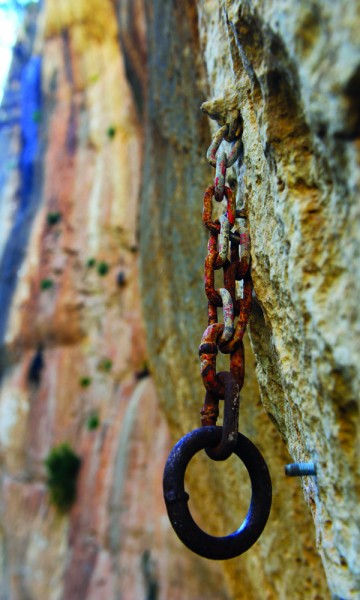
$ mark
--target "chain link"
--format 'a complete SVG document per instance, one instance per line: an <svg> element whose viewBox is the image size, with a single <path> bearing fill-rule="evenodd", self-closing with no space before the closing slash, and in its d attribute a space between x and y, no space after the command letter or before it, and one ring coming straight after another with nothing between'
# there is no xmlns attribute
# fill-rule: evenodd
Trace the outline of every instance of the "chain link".
<svg viewBox="0 0 360 600"><path fill-rule="evenodd" d="M209 232L208 251L205 261L205 290L208 301L208 326L203 334L199 350L202 380L206 391L205 401L201 413L201 421L204 426L215 425L219 413L218 408L219 400L227 396L224 383L224 376L216 372L216 358L219 350L224 354L230 354L230 373L232 377L232 405L238 407L234 413L238 414L239 400L239 393L243 385L244 377L244 356L243 339L251 308L252 284L249 271L250 263L250 239L245 218L241 218L236 226L238 235L231 231L235 224L236 212L235 198L232 190L225 185L226 168L233 165L238 158L242 147L241 138L233 140L229 156L221 149L221 145L228 131L226 124L216 132L207 153L207 160L216 169L215 185L207 187L204 195L202 220ZM230 428L224 423L222 441L216 451L212 450L212 456L229 456L229 434L227 429L233 430L233 423ZM212 205L213 197L217 202L226 199L226 212L219 219L213 220L212 213ZM215 289L215 271L222 268L224 285L219 289ZM242 297L237 299L236 282L242 281ZM223 308L223 323L218 323L217 311L218 306ZM238 320L234 328L234 321L237 316Z"/></svg>
<svg viewBox="0 0 360 600"><path fill-rule="evenodd" d="M178 536L188 548L204 557L218 560L232 558L247 551L262 533L269 515L271 504L271 481L266 463L257 448L244 436L238 432L239 396L244 380L244 352L243 339L251 310L252 284L250 273L250 237L243 208L237 215L234 195L231 189L225 185L227 168L233 165L240 155L242 148L242 120L237 110L232 110L228 124L222 126L215 134L207 154L208 161L216 169L215 184L207 188L204 195L202 219L205 227L210 231L204 269L205 292L208 300L208 325L203 334L199 348L202 381L206 390L205 398L201 413L201 427L185 435L172 450L165 466L163 482L164 497L170 521ZM245 465L251 480L252 494L249 509L243 524L234 532L225 537L214 537L202 531L191 516L188 506L189 497L184 487L185 470L192 457L202 449L214 460L225 460L233 453L239 457ZM216 359L219 352L230 355L230 370L217 372ZM212 199L218 202L226 199L226 212L214 221L212 214ZM223 427L216 427L220 400L224 400ZM202 108L212 117L219 116L212 103L205 103ZM219 289L215 289L215 274L216 270L222 270L223 284ZM221 145L224 139L233 144L228 155ZM218 322L218 310L221 306L223 322ZM236 293L242 283L242 294Z"/></svg>
<svg viewBox="0 0 360 600"><path fill-rule="evenodd" d="M207 154L207 159L211 166L215 167L216 171L215 178L215 186L214 195L216 201L221 202L224 196L225 190L226 172L227 168L233 166L239 157L242 149L242 142L241 137L232 141L230 151L227 155L226 150L220 147L225 139L229 129L228 125L225 125L216 132L210 145Z"/></svg>

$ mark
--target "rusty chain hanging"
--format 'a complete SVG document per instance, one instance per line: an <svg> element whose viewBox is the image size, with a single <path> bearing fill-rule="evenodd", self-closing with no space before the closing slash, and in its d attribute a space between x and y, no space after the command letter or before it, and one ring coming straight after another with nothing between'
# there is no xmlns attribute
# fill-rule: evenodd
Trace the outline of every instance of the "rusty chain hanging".
<svg viewBox="0 0 360 600"><path fill-rule="evenodd" d="M215 184L205 189L202 222L209 231L208 251L205 261L205 290L208 302L208 325L202 337L199 349L202 379L206 391L204 404L201 413L201 427L185 435L175 446L170 454L165 467L163 484L165 501L170 521L178 536L187 547L204 557L212 559L228 559L241 554L250 548L262 533L269 515L271 504L271 480L265 461L257 448L244 436L238 432L239 406L239 394L244 382L244 355L243 338L251 310L252 286L250 271L250 243L249 232L243 218L237 227L237 231L232 231L237 217L234 194L226 184L226 170L238 161L242 148L242 122L239 116L218 129L207 152L208 162L216 169ZM252 497L247 516L239 529L227 536L221 537L210 536L200 529L194 521L188 507L189 497L184 488L184 478L186 467L193 456L203 448L212 460L224 461L234 452L242 461L249 472L252 489ZM219 351L230 356L230 370L226 372L216 372L216 357ZM219 202L226 199L226 211L219 219L213 220L212 198ZM215 271L221 269L223 273L223 287L215 290ZM223 427L217 427L216 423L219 413L219 402L224 399ZM228 155L221 146L224 139L233 144ZM222 308L223 322L218 322L218 308ZM242 293L238 294L239 283L242 283Z"/></svg>

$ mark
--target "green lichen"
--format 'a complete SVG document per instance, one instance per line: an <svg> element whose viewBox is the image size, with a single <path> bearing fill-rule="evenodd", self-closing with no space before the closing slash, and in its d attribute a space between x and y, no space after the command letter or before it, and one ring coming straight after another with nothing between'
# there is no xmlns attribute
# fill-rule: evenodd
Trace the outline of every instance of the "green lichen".
<svg viewBox="0 0 360 600"><path fill-rule="evenodd" d="M53 288L54 284L53 280L51 279L42 279L40 283L40 288L42 291L47 290Z"/></svg>
<svg viewBox="0 0 360 600"><path fill-rule="evenodd" d="M47 472L47 479L46 481L50 497L50 502L56 507L59 512L64 513L70 509L76 498L76 484L79 471L81 464L81 459L77 456L68 443L65 442L53 448L49 453L44 462Z"/></svg>
<svg viewBox="0 0 360 600"><path fill-rule="evenodd" d="M59 223L61 220L62 216L60 212L49 212L47 215L47 222L49 226L52 226Z"/></svg>
<svg viewBox="0 0 360 600"><path fill-rule="evenodd" d="M93 413L88 417L86 425L88 430L90 431L94 430L98 428L100 424L100 420L98 415L97 413Z"/></svg>
<svg viewBox="0 0 360 600"><path fill-rule="evenodd" d="M79 385L84 388L86 388L90 386L92 382L92 381L91 377L87 376L83 376L85 377L81 377L79 381Z"/></svg>
<svg viewBox="0 0 360 600"><path fill-rule="evenodd" d="M99 362L98 366L99 370L106 372L108 372L112 369L113 363L111 359L107 357L105 357Z"/></svg>
<svg viewBox="0 0 360 600"><path fill-rule="evenodd" d="M116 127L112 126L109 126L107 130L107 135L109 139L113 139L115 137L116 133Z"/></svg>
<svg viewBox="0 0 360 600"><path fill-rule="evenodd" d="M102 261L98 263L97 268L97 273L101 276L105 276L109 271L109 264L104 261Z"/></svg>

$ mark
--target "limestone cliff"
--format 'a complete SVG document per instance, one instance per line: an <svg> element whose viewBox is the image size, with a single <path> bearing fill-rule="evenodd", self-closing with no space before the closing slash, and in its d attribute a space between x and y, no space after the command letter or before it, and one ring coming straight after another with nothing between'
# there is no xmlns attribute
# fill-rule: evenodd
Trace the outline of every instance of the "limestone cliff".
<svg viewBox="0 0 360 600"><path fill-rule="evenodd" d="M336 7L321 3L227 2L198 1L196 16L189 5L186 27L180 32L180 12L185 12L185 5L160 10L161 1L154 3L150 52L161 69L150 68L148 148L145 165L144 224L151 219L152 227L141 229L143 265L143 296L145 307L159 306L158 318L148 324L148 342L159 391L177 435L194 426L194 398L201 398L201 386L196 377L195 348L205 324L205 302L195 305L189 298L201 298L201 267L206 245L199 231L202 192L214 175L204 162L206 144L200 115L193 121L194 109L202 99L223 98L226 112L226 94L234 99L244 119L244 159L233 175L238 185L238 205L247 207L252 243L252 273L256 295L250 329L262 402L294 459L317 462L318 478L302 480L304 494L314 519L317 542L331 592L335 597L350 598L359 595L358 460L357 454L359 329L358 290L359 154L359 76L360 56L357 38L358 15L355 3L337 3ZM248 418L240 417L243 430L256 440L271 464L275 489L275 504L272 519L258 545L240 561L226 566L233 579L233 593L244 569L251 581L255 560L257 577L262 572L275 597L297 594L319 598L316 562L307 551L313 527L307 522L306 506L296 499L292 510L291 490L297 483L283 481L281 463L285 458L280 444L264 440L275 434L266 418L255 430L254 423L261 419L256 403L256 391L243 392L243 405L250 403ZM304 571L290 567L272 570L280 549L292 547L291 558L298 559ZM221 506L222 518L232 522L239 520L234 492L226 488L226 474L222 484L233 499ZM155 277L160 285L150 287L149 247L157 257ZM253 597L263 597L265 584L260 591L254 585ZM182 220L175 218L181 205ZM163 37L157 37L161 22ZM298 552L292 545L297 537ZM273 556L269 564L264 556Z"/></svg>
<svg viewBox="0 0 360 600"><path fill-rule="evenodd" d="M226 597L221 577L215 587L216 570L205 583L202 564L184 553L169 525L162 500L161 474L170 446L168 430L147 371L145 344L138 287L137 206L141 179L142 135L134 98L126 78L123 56L119 48L117 20L112 3L100 1L94 3L46 2L38 19L38 33L34 47L23 45L14 58L6 100L15 96L19 120L8 119L4 144L9 154L1 203L7 214L2 274L3 328L6 333L3 349L0 412L1 466L1 599L20 599L139 598L160 593L162 598ZM66 440L82 459L76 503L69 515L59 515L49 502L43 461L51 449ZM95 430L89 426L94 415L100 424ZM182 581L187 580L187 592L183 592Z"/></svg>
<svg viewBox="0 0 360 600"><path fill-rule="evenodd" d="M326 598L352 599L359 597L357 443L358 342L357 269L359 90L360 52L356 37L359 20L355 3L248 2L228 0L169 1L45 0L39 9L32 8L17 48L3 105L7 124L0 132L1 164L1 359L0 422L1 466L0 507L0 597L4 600L40 599L87 600L174 600ZM239 429L257 444L269 464L274 486L273 510L263 536L247 554L227 562L211 563L184 549L169 526L161 495L162 468L173 441L198 424L204 393L200 379L197 350L207 320L202 271L207 239L201 224L202 195L215 174L204 159L214 126L198 109L203 101L223 97L227 91L244 119L244 158L230 173L239 204L246 207L251 235L252 273L255 290ZM194 511L203 527L217 534L234 530L245 516L249 497L247 476L235 460L216 465L206 458L193 461L188 482ZM49 502L43 461L52 447L67 440L82 460L75 504L69 513L61 516ZM285 479L282 465L293 460L315 460L319 475L299 481ZM95 414L99 427L88 426Z"/></svg>

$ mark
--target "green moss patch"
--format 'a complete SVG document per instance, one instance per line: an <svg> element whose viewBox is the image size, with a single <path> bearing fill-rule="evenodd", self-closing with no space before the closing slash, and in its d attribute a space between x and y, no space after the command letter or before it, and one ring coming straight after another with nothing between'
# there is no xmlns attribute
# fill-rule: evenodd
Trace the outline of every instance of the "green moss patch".
<svg viewBox="0 0 360 600"><path fill-rule="evenodd" d="M92 382L92 378L88 376L83 376L85 377L81 377L79 381L79 385L84 388L86 388L90 386Z"/></svg>
<svg viewBox="0 0 360 600"><path fill-rule="evenodd" d="M101 276L105 276L109 271L109 264L104 261L102 261L98 263L97 268L97 273Z"/></svg>
<svg viewBox="0 0 360 600"><path fill-rule="evenodd" d="M113 363L111 359L107 357L106 357L102 359L101 360L98 364L98 369L105 372L109 372L112 369Z"/></svg>
<svg viewBox="0 0 360 600"><path fill-rule="evenodd" d="M44 462L47 472L47 484L51 503L62 513L67 512L73 504L76 498L76 483L81 464L81 459L77 456L67 442L53 448L49 453Z"/></svg>
<svg viewBox="0 0 360 600"><path fill-rule="evenodd" d="M42 291L47 290L53 288L54 284L53 280L49 279L43 279L40 283L40 288Z"/></svg>
<svg viewBox="0 0 360 600"><path fill-rule="evenodd" d="M60 212L49 212L47 215L47 223L49 226L53 226L57 224L61 221L62 216Z"/></svg>
<svg viewBox="0 0 360 600"><path fill-rule="evenodd" d="M115 137L116 133L116 128L113 126L109 126L107 130L107 135L109 139L113 139Z"/></svg>
<svg viewBox="0 0 360 600"><path fill-rule="evenodd" d="M94 412L88 418L86 424L87 428L89 431L96 430L99 426L100 424L100 420L98 414Z"/></svg>

